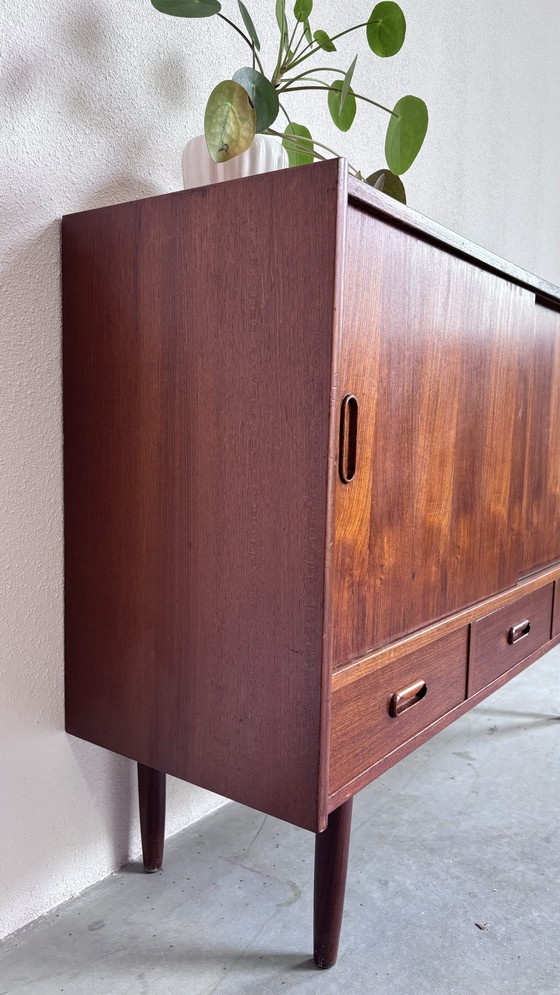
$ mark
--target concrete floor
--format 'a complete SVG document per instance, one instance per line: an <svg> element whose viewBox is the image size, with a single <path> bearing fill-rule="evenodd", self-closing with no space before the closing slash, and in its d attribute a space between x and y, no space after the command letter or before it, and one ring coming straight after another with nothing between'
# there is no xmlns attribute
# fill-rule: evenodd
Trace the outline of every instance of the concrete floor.
<svg viewBox="0 0 560 995"><path fill-rule="evenodd" d="M297 992L326 995L558 995L560 991L560 868L559 847L560 801L560 647L362 792L356 799L344 924L338 965L330 971L317 971L310 960L313 836L237 805L230 805L174 837L167 845L165 871L149 877L133 864L0 944L0 995L230 995Z"/></svg>

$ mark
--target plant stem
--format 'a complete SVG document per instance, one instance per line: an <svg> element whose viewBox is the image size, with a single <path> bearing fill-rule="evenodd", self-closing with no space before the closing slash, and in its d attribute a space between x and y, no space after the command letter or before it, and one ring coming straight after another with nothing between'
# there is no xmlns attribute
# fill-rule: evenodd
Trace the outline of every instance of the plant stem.
<svg viewBox="0 0 560 995"><path fill-rule="evenodd" d="M287 72L317 52L322 50L322 46L318 45L314 48L312 46L308 45L298 60L292 61L286 68ZM368 25L371 21L366 22L354 26L331 37L331 42L351 32Z"/></svg>
<svg viewBox="0 0 560 995"><path fill-rule="evenodd" d="M288 53L291 49L292 44L296 33L298 24L299 23L296 19L294 26L292 34L288 42L287 47L287 51Z"/></svg>
<svg viewBox="0 0 560 995"><path fill-rule="evenodd" d="M324 81L320 79L305 75L301 77L301 80L304 81L314 82L319 84L321 89L325 87ZM289 88L283 88L278 91L279 93L284 92L290 92Z"/></svg>
<svg viewBox="0 0 560 995"><path fill-rule="evenodd" d="M345 30L331 37L331 42L351 32L367 26L370 23L379 23L379 21L371 21L371 19L366 22L361 23Z"/></svg>
<svg viewBox="0 0 560 995"><path fill-rule="evenodd" d="M289 124L292 125L292 122L285 108L281 102L279 102L280 109L281 109Z"/></svg>
<svg viewBox="0 0 560 995"><path fill-rule="evenodd" d="M314 146L316 145L330 153L337 158L339 157L339 153L322 143L314 139L308 139L303 136L296 136L286 132L282 133L270 128L264 133L285 139L291 142L303 143L310 152L309 144L310 140ZM349 162L349 166L355 174L358 172ZM288 117L285 111L286 117ZM320 157L324 159L326 157Z"/></svg>
<svg viewBox="0 0 560 995"><path fill-rule="evenodd" d="M326 161L326 157L322 155L313 148L308 145L302 143L292 142L292 136L287 135L283 142L283 147L288 151L304 153L322 161Z"/></svg>
<svg viewBox="0 0 560 995"><path fill-rule="evenodd" d="M262 74L264 75L264 70L260 59L250 38L231 20L221 13L216 15L227 23L242 37L252 50L253 54L253 58L257 63Z"/></svg>
<svg viewBox="0 0 560 995"><path fill-rule="evenodd" d="M302 42L305 38L305 26L303 23L303 28L302 33L298 42L292 54L292 60L296 55L300 47ZM284 71L286 71L285 69L284 67Z"/></svg>
<svg viewBox="0 0 560 995"><path fill-rule="evenodd" d="M346 71L338 68L328 67L315 67L315 68L307 70L295 77L293 77L284 81L283 85L278 92L283 92L291 84L301 79L309 78L307 76L307 72L333 72L341 74L344 77Z"/></svg>
<svg viewBox="0 0 560 995"><path fill-rule="evenodd" d="M338 87L328 86L326 84L319 86L308 86L288 87L282 92L294 92L306 90L333 90L339 93ZM384 106L358 93L354 92L353 94L355 98L363 100L395 117L400 117L395 112Z"/></svg>

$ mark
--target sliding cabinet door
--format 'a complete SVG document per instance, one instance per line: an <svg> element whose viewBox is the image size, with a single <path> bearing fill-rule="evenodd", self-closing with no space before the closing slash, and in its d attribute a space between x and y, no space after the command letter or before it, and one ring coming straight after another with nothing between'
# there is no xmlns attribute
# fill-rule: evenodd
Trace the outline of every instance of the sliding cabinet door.
<svg viewBox="0 0 560 995"><path fill-rule="evenodd" d="M334 661L336 665L517 582L521 564L527 378L525 342L532 333L532 295L512 283L407 232L351 206L348 218L340 389L340 402L348 393L355 396L358 410L350 408L352 433L356 422L355 469L352 481L337 480L335 491L335 537L332 583Z"/></svg>

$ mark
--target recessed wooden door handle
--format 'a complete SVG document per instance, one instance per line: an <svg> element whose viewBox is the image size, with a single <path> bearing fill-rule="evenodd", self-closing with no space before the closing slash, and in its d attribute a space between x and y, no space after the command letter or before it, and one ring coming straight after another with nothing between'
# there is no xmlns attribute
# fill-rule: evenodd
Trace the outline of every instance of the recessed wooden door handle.
<svg viewBox="0 0 560 995"><path fill-rule="evenodd" d="M508 643L513 644L515 643L525 636L529 634L531 627L530 620L526 619L518 623L510 628L508 634Z"/></svg>
<svg viewBox="0 0 560 995"><path fill-rule="evenodd" d="M355 395L348 394L342 399L340 422L339 461L339 474L343 483L347 484L353 479L356 469L357 436L358 403Z"/></svg>
<svg viewBox="0 0 560 995"><path fill-rule="evenodd" d="M400 691L393 694L389 703L389 712L392 717L397 717L404 711L421 701L427 695L428 687L424 680L420 680Z"/></svg>

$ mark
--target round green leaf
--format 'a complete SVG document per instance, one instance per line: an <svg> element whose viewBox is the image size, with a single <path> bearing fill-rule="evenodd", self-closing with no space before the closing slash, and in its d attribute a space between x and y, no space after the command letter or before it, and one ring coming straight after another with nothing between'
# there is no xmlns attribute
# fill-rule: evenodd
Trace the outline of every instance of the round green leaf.
<svg viewBox="0 0 560 995"><path fill-rule="evenodd" d="M206 106L204 125L204 132L209 153L213 160L217 163L228 161L249 148L255 135L256 115L246 90L236 81L226 80L217 85L211 93Z"/></svg>
<svg viewBox="0 0 560 995"><path fill-rule="evenodd" d="M257 51L260 51L260 42L251 17L247 9L241 0L238 0L238 4L241 15L248 33Z"/></svg>
<svg viewBox="0 0 560 995"><path fill-rule="evenodd" d="M221 3L217 0L151 0L154 7L160 12L171 15L191 18L202 17L208 17L218 13L221 9Z"/></svg>
<svg viewBox="0 0 560 995"><path fill-rule="evenodd" d="M279 112L279 100L277 91L267 78L259 72L249 67L244 67L236 72L233 76L233 80L240 84L246 91L254 108L256 116L256 133L262 133L273 124Z"/></svg>
<svg viewBox="0 0 560 995"><path fill-rule="evenodd" d="M312 10L313 4L313 0L296 0L294 7L294 16L298 22L303 22L308 18Z"/></svg>
<svg viewBox="0 0 560 995"><path fill-rule="evenodd" d="M315 31L313 37L317 44L324 50L328 52L336 51L336 47L326 32L321 30Z"/></svg>
<svg viewBox="0 0 560 995"><path fill-rule="evenodd" d="M365 182L406 205L406 194L404 186L400 177L394 174L389 169L381 169L376 171L366 178Z"/></svg>
<svg viewBox="0 0 560 995"><path fill-rule="evenodd" d="M313 162L313 155L302 150L299 150L303 143L298 141L297 143L291 142L289 137L284 137L282 144L287 152L290 166L295 166L307 164ZM292 122L285 128L285 134L288 136L292 135L299 139L306 139L305 145L312 150L313 146L310 131L304 126Z"/></svg>
<svg viewBox="0 0 560 995"><path fill-rule="evenodd" d="M404 15L398 4L393 2L380 2L374 7L367 26L367 38L369 46L374 53L381 57L389 57L395 55L403 45L406 31L406 23Z"/></svg>
<svg viewBox="0 0 560 995"><path fill-rule="evenodd" d="M342 110L340 108L340 101L344 80L336 80L331 84L332 88L328 92L328 105L331 116L334 123L341 131L345 132L349 130L353 122L356 112L356 100L351 88L349 87Z"/></svg>
<svg viewBox="0 0 560 995"><path fill-rule="evenodd" d="M393 173L399 175L407 171L412 164L418 153L424 140L428 125L428 110L423 100L414 96L408 95L398 101L393 110L395 116L391 116L386 134L385 149L385 155L388 166Z"/></svg>

